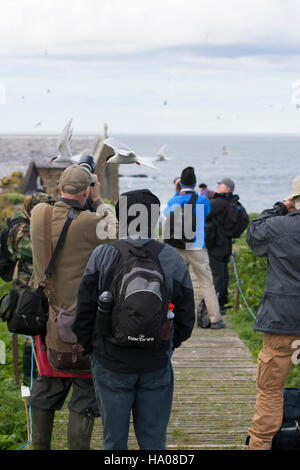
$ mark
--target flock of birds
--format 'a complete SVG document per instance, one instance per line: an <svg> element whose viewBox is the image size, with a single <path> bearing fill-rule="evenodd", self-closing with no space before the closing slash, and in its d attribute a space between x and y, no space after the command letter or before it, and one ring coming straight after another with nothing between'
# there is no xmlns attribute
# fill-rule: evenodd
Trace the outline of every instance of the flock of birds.
<svg viewBox="0 0 300 470"><path fill-rule="evenodd" d="M133 164L144 165L157 170L158 168L152 163L171 160L165 153L167 145L164 145L160 148L155 157L143 157L139 155L126 145L120 142L115 137L108 137L103 142L107 147L111 149L111 154L103 164L102 162L102 166L106 166L108 164ZM61 163L78 164L85 156L89 155L89 152L85 150L79 154L73 155L71 150L72 130L72 119L70 119L63 130L57 142L57 156L50 159L51 163Z"/></svg>

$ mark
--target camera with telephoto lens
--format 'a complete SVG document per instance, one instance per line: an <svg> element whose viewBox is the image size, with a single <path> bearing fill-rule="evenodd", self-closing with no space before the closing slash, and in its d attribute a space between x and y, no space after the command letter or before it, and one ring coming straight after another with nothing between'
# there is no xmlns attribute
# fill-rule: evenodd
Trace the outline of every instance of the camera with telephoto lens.
<svg viewBox="0 0 300 470"><path fill-rule="evenodd" d="M96 164L93 158L93 156L89 155L84 155L80 160L78 164L82 166L87 169L90 173L94 173L95 167L96 169Z"/></svg>

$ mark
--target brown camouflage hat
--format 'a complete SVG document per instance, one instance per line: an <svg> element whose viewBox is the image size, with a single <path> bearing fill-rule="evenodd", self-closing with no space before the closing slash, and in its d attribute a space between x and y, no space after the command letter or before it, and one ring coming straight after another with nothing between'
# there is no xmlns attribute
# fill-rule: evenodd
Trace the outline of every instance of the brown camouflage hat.
<svg viewBox="0 0 300 470"><path fill-rule="evenodd" d="M61 186L62 191L66 193L72 194L76 194L84 190L88 187L92 185L97 180L96 176L92 175L87 169L79 165L72 165L64 170L61 174L59 182Z"/></svg>
<svg viewBox="0 0 300 470"><path fill-rule="evenodd" d="M46 203L51 205L55 204L56 201L55 200L52 196L44 192L38 192L31 195L31 206L33 207L38 204L41 203Z"/></svg>

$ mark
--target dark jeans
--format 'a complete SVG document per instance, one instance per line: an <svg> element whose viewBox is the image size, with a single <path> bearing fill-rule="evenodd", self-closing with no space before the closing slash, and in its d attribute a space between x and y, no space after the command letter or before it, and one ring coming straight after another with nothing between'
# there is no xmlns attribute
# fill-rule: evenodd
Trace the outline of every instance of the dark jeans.
<svg viewBox="0 0 300 470"><path fill-rule="evenodd" d="M72 386L72 394L68 406L69 409L80 414L87 414L91 412L95 417L99 416L99 409L97 403L92 379L71 378L59 377L50 377L40 376L34 380L29 402L33 407L45 410L60 410L64 403Z"/></svg>
<svg viewBox="0 0 300 470"><path fill-rule="evenodd" d="M133 415L133 423L136 436L140 449L147 450L164 450L166 446L166 433L170 415L172 403L174 379L171 360L165 368L152 372L139 374L114 372L104 368L93 355L91 360L95 389L103 425L103 450L127 450L129 427L131 411Z"/></svg>
<svg viewBox="0 0 300 470"><path fill-rule="evenodd" d="M228 285L229 281L228 260L228 256L224 257L216 257L212 256L209 252L209 259L212 272L215 289L218 296L219 305L224 306L228 301Z"/></svg>

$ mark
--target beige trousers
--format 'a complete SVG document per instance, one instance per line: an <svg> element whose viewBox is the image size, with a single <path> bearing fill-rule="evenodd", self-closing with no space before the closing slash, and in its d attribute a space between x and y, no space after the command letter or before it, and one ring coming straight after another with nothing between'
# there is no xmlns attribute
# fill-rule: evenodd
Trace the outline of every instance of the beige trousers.
<svg viewBox="0 0 300 470"><path fill-rule="evenodd" d="M200 285L200 296L204 299L207 309L208 313L211 323L219 322L222 318L220 313L220 309L214 285L213 280L212 274L209 262L209 258L208 253L206 247L198 250L187 250L177 249L178 253L180 254L184 261L188 266L191 265Z"/></svg>
<svg viewBox="0 0 300 470"><path fill-rule="evenodd" d="M287 378L294 359L296 359L300 346L300 336L278 335L265 333L263 339L263 347L258 357L257 374L256 373L257 394L255 408L255 413L252 422L252 426L249 430L250 439L249 450L270 450L272 446L272 439L281 427L283 416L283 403L284 405L283 392ZM296 340L299 342L297 347ZM300 371L300 363L298 366Z"/></svg>

